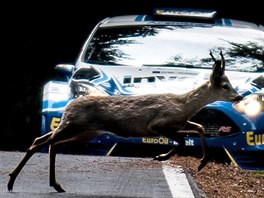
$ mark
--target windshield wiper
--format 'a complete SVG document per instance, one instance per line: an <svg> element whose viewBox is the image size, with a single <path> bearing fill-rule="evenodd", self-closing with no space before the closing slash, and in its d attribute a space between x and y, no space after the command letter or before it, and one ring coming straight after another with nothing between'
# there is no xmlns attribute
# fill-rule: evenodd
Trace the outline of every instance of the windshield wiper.
<svg viewBox="0 0 264 198"><path fill-rule="evenodd" d="M175 65L171 64L144 64L141 66L146 67L172 67L187 68L196 68L203 69L207 69L210 67L199 67L192 65L179 64Z"/></svg>
<svg viewBox="0 0 264 198"><path fill-rule="evenodd" d="M125 64L121 64L109 61L99 61L93 60L89 60L85 62L88 63L92 64L105 65L117 65L122 66Z"/></svg>

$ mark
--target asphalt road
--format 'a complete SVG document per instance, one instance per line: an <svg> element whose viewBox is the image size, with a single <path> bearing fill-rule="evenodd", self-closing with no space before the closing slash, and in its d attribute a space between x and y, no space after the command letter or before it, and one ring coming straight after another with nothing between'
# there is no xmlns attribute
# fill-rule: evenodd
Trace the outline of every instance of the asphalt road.
<svg viewBox="0 0 264 198"><path fill-rule="evenodd" d="M57 154L56 163L56 172L57 180L62 186L66 192L64 193L57 193L53 188L49 186L49 178L48 174L49 168L49 156L45 153L36 153L28 162L24 167L18 176L12 192L7 191L7 184L9 177L8 173L16 166L24 154L23 152L0 152L0 197L14 198L21 197L29 198L32 197L85 197L98 198L125 197L130 198L134 197L141 198L172 198L176 197L181 198L186 198L197 197L197 190L193 184L189 185L190 179L182 170L181 167L173 167L168 161L164 162L155 161L149 158L137 158L97 156L73 155Z"/></svg>

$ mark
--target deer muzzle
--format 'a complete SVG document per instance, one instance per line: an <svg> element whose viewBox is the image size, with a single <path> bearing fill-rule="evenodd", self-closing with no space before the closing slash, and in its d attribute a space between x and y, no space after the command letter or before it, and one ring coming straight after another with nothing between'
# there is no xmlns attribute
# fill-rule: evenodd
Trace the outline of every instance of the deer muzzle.
<svg viewBox="0 0 264 198"><path fill-rule="evenodd" d="M233 102L237 103L243 100L244 97L241 95L236 95L238 96L234 97Z"/></svg>

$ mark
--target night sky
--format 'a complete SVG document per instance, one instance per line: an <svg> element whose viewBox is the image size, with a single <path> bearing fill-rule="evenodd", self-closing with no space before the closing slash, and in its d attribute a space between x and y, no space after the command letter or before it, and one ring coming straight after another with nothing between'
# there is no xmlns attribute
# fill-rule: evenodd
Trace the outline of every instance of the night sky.
<svg viewBox="0 0 264 198"><path fill-rule="evenodd" d="M3 128L0 133L0 149L7 150L23 150L29 146L34 138L40 135L41 121L41 110L42 90L43 86L47 81L55 79L59 77L54 69L55 65L61 63L74 63L85 40L94 26L100 20L108 16L127 14L138 14L151 13L153 7L187 7L208 8L217 10L220 16L243 19L249 21L264 24L263 10L260 1L252 0L247 2L243 1L234 1L234 5L230 5L231 1L223 0L205 0L201 1L195 0L162 0L111 0L105 1L101 0L91 1L74 1L71 3L57 1L53 3L47 3L47 1L36 1L35 3L15 2L9 1L5 6L1 6L5 14L2 14L1 37L1 57L2 77L1 81L2 89L3 118L1 120Z"/></svg>

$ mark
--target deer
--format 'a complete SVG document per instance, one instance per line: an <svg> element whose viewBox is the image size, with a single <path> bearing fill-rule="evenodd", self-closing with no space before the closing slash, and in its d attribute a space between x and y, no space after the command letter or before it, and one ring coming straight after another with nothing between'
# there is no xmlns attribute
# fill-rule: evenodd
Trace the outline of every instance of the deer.
<svg viewBox="0 0 264 198"><path fill-rule="evenodd" d="M49 156L50 160L49 171L49 185L54 188L57 192L66 192L56 180L55 175L55 160L58 146L65 143L76 141L89 141L105 131L108 131L118 136L125 137L146 137L163 136L176 141L180 147L184 147L185 142L184 138L179 132L180 130L191 131L196 131L201 139L202 157L198 168L198 172L206 166L208 159L206 149L205 129L198 123L190 121L190 118L206 105L216 101L228 101L234 103L239 102L243 97L234 88L225 74L225 60L221 51L221 59L216 59L210 51L210 55L214 62L212 71L208 79L201 85L186 93L180 94L166 93L123 96L93 96L85 95L72 100L65 108L59 126L52 131L35 139L18 164L11 172L7 187L9 191L13 191L13 186L17 176L30 158L35 153L45 146L49 146ZM167 160L175 154L177 146L168 152L154 157L153 159L160 161Z"/></svg>

